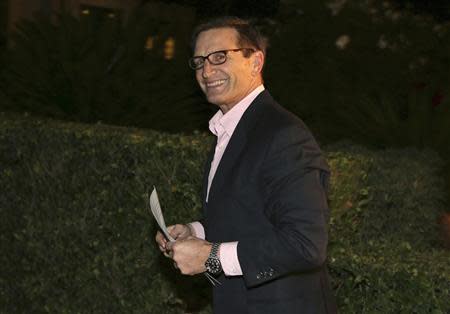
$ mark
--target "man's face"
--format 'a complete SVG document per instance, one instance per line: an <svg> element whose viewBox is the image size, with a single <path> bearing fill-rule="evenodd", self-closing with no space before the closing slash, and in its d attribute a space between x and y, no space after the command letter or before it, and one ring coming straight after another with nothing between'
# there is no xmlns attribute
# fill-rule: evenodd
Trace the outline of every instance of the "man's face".
<svg viewBox="0 0 450 314"><path fill-rule="evenodd" d="M251 92L255 88L262 83L259 73L259 67L255 61L255 52L249 58L245 58L242 51L236 52L228 52L226 62L219 65L211 65L207 59L203 68L196 70L196 78L208 101L219 106L225 112L232 108L236 104ZM233 28L218 28L205 31L200 33L197 39L194 54L196 56L206 56L212 52L223 50L250 47L240 47L238 44L238 33Z"/></svg>

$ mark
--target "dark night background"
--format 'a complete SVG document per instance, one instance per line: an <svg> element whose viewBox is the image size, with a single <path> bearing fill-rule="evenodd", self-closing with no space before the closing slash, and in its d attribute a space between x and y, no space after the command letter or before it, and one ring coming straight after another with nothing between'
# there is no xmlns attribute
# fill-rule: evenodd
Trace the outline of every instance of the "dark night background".
<svg viewBox="0 0 450 314"><path fill-rule="evenodd" d="M328 266L341 313L450 313L450 204L450 0L208 0L0 0L0 248L0 313L123 313L210 314L210 294L204 278L180 276L153 245L156 226L146 208L148 188L157 185L167 224L196 220L200 212L201 171L211 138L207 123L218 107L206 103L187 61L190 56L190 35L194 26L211 17L229 14L251 19L269 40L263 83L280 104L301 118L316 137L332 170L329 199L331 210Z"/></svg>
<svg viewBox="0 0 450 314"><path fill-rule="evenodd" d="M166 0L167 3L178 3L195 7L198 13L204 16L213 16L223 14L224 8L231 15L236 15L244 17L273 17L276 13L280 4L280 0L219 0L213 1L191 0ZM448 0L394 0L393 2L397 8L413 10L412 11L419 14L427 13L432 15L439 20L446 20L450 19L450 4Z"/></svg>

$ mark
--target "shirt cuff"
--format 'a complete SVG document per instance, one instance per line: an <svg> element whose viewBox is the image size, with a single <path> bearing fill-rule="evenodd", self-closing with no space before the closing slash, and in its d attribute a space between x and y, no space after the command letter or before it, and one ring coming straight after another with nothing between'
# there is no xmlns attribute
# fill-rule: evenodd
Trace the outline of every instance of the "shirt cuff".
<svg viewBox="0 0 450 314"><path fill-rule="evenodd" d="M237 252L237 248L238 242L224 242L226 243L221 243L219 251L219 257L225 276L239 276L243 274L238 258Z"/></svg>
<svg viewBox="0 0 450 314"><path fill-rule="evenodd" d="M196 221L194 222L188 223L188 224L194 232L193 236L204 240L205 238L205 233L204 228L200 222Z"/></svg>

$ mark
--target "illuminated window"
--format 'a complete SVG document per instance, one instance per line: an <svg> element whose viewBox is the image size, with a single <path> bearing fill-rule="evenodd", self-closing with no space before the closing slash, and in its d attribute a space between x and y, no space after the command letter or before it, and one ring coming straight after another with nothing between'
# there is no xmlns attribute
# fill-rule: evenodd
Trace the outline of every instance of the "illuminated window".
<svg viewBox="0 0 450 314"><path fill-rule="evenodd" d="M145 43L145 49L148 50L152 50L154 47L154 37L152 36L148 36Z"/></svg>
<svg viewBox="0 0 450 314"><path fill-rule="evenodd" d="M166 60L170 60L173 59L175 51L175 42L174 38L170 37L165 41L164 48L164 57Z"/></svg>
<svg viewBox="0 0 450 314"><path fill-rule="evenodd" d="M105 22L109 20L116 20L121 21L122 12L120 10L102 7L89 5L81 5L80 8L81 18L91 21L96 24L100 25Z"/></svg>

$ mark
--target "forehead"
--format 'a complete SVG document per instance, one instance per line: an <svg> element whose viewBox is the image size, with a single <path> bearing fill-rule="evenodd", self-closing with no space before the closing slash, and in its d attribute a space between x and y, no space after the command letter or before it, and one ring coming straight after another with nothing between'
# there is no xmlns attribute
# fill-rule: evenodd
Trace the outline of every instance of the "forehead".
<svg viewBox="0 0 450 314"><path fill-rule="evenodd" d="M216 28L201 32L198 36L196 41L194 55L205 55L211 52L219 50L238 48L237 43L238 34L236 30L232 28Z"/></svg>

